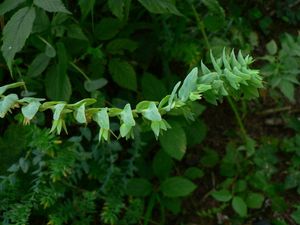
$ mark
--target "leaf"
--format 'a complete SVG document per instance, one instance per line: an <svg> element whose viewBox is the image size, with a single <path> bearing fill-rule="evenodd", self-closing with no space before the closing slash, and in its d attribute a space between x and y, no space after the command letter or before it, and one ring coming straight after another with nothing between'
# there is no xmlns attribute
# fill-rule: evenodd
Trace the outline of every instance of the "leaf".
<svg viewBox="0 0 300 225"><path fill-rule="evenodd" d="M133 178L131 179L130 179L127 185L126 192L129 195L136 197L145 197L149 195L152 191L153 188L151 183L147 180L142 178Z"/></svg>
<svg viewBox="0 0 300 225"><path fill-rule="evenodd" d="M27 75L30 77L36 77L43 73L44 71L47 67L50 61L50 58L44 53L39 53L34 59L30 65L28 69Z"/></svg>
<svg viewBox="0 0 300 225"><path fill-rule="evenodd" d="M167 197L173 198L186 196L190 194L195 190L197 186L194 183L187 179L182 177L176 176L178 177L172 177L167 179L162 183L160 188L161 188L162 193Z"/></svg>
<svg viewBox="0 0 300 225"><path fill-rule="evenodd" d="M210 11L214 14L219 16L222 20L223 19L225 18L225 14L224 10L219 3L218 0L202 0L203 3L209 10Z"/></svg>
<svg viewBox="0 0 300 225"><path fill-rule="evenodd" d="M219 161L219 157L218 153L214 150L210 149L205 149L203 154L200 160L201 165L205 167L211 168L216 166Z"/></svg>
<svg viewBox="0 0 300 225"><path fill-rule="evenodd" d="M49 99L54 100L68 101L70 98L72 91L71 83L70 82L69 78L66 73L60 73L60 70L58 65L56 64L49 69L46 75L45 80L46 93L49 98Z"/></svg>
<svg viewBox="0 0 300 225"><path fill-rule="evenodd" d="M194 121L186 127L185 126L185 131L186 133L188 146L195 146L196 144L200 144L204 139L206 137L207 131L207 127L203 121L197 119L197 120ZM194 113L194 108L193 111Z"/></svg>
<svg viewBox="0 0 300 225"><path fill-rule="evenodd" d="M75 118L78 123L85 123L87 122L85 114L85 104L82 104L80 107L75 110L74 115L75 113Z"/></svg>
<svg viewBox="0 0 300 225"><path fill-rule="evenodd" d="M191 180L198 179L204 176L204 171L196 167L190 167L184 172L184 176Z"/></svg>
<svg viewBox="0 0 300 225"><path fill-rule="evenodd" d="M300 208L298 205L297 210L294 211L291 215L292 219L298 224L300 224Z"/></svg>
<svg viewBox="0 0 300 225"><path fill-rule="evenodd" d="M94 80L88 80L84 82L84 87L88 92L92 92L97 90L100 89L105 86L108 82L106 79L102 78Z"/></svg>
<svg viewBox="0 0 300 225"><path fill-rule="evenodd" d="M162 180L163 179L167 178L170 174L173 166L173 161L170 156L166 154L163 150L159 150L155 155L152 164L152 168L155 175Z"/></svg>
<svg viewBox="0 0 300 225"><path fill-rule="evenodd" d="M28 105L22 107L21 112L22 110L22 113L27 120L31 120L35 115L38 111L40 106L41 106L41 103L39 101L33 100L32 101L28 103Z"/></svg>
<svg viewBox="0 0 300 225"><path fill-rule="evenodd" d="M157 107L156 108L156 104L154 102L150 102L148 108L144 110L143 111L142 113L144 117L151 121L161 121L162 119Z"/></svg>
<svg viewBox="0 0 300 225"><path fill-rule="evenodd" d="M7 112L14 106L18 99L18 96L15 94L10 94L6 96L0 101L0 118L4 118Z"/></svg>
<svg viewBox="0 0 300 225"><path fill-rule="evenodd" d="M174 125L173 124L172 129L167 130L164 134L160 136L159 140L162 147L164 151L172 157L178 160L182 159L186 151L187 143L186 136L184 130L178 125Z"/></svg>
<svg viewBox="0 0 300 225"><path fill-rule="evenodd" d="M84 19L93 9L95 4L95 0L79 0L79 3L78 3L80 7L81 13Z"/></svg>
<svg viewBox="0 0 300 225"><path fill-rule="evenodd" d="M109 72L111 73L112 77L112 78L119 86L130 90L135 91L137 90L137 81L136 74L133 67L128 63L128 62L116 59L112 59L109 63Z"/></svg>
<svg viewBox="0 0 300 225"><path fill-rule="evenodd" d="M215 191L211 193L212 197L218 201L223 202L227 202L231 200L232 196L232 195L228 190L224 189L223 189L219 191Z"/></svg>
<svg viewBox="0 0 300 225"><path fill-rule="evenodd" d="M258 209L262 207L264 200L264 196L262 194L256 193L251 193L247 195L246 201L247 205L249 208Z"/></svg>
<svg viewBox="0 0 300 225"><path fill-rule="evenodd" d="M107 40L111 39L118 33L122 26L122 24L120 20L113 18L109 18L109 17L107 18L103 18L95 27L95 37L99 40Z"/></svg>
<svg viewBox="0 0 300 225"><path fill-rule="evenodd" d="M19 165L23 172L26 173L28 172L29 166L29 162L25 159L22 157L19 159Z"/></svg>
<svg viewBox="0 0 300 225"><path fill-rule="evenodd" d="M294 93L295 91L294 84L287 80L283 79L282 79L279 85L279 87L284 96L288 98L288 100L292 102L292 103L295 102Z"/></svg>
<svg viewBox="0 0 300 225"><path fill-rule="evenodd" d="M269 54L271 55L275 55L277 51L278 48L276 42L273 40L272 40L266 44L266 48Z"/></svg>
<svg viewBox="0 0 300 225"><path fill-rule="evenodd" d="M162 14L167 14L169 13L174 14L179 16L183 16L182 15L178 10L175 5L171 0L138 0L149 12L153 13Z"/></svg>
<svg viewBox="0 0 300 225"><path fill-rule="evenodd" d="M138 44L134 41L129 39L123 38L116 38L118 39L114 39L110 42L108 44L106 47L107 51L112 54L123 54L125 49L129 51L132 52L138 47Z"/></svg>
<svg viewBox="0 0 300 225"><path fill-rule="evenodd" d="M242 217L246 217L247 215L247 206L245 202L241 197L235 196L232 201L232 206L235 211L236 212Z"/></svg>
<svg viewBox="0 0 300 225"><path fill-rule="evenodd" d="M23 3L27 0L6 0L0 4L0 16L1 16L10 11L14 9L19 5L22 3Z"/></svg>
<svg viewBox="0 0 300 225"><path fill-rule="evenodd" d="M33 1L35 5L45 10L45 11L52 12L59 12L71 14L65 7L62 1L60 0L35 0Z"/></svg>
<svg viewBox="0 0 300 225"><path fill-rule="evenodd" d="M157 100L161 99L168 94L165 86L163 82L159 79L154 76L154 75L147 73L142 77L141 83L143 95L145 99L152 100Z"/></svg>
<svg viewBox="0 0 300 225"><path fill-rule="evenodd" d="M24 7L16 12L11 18L5 26L3 30L3 44L1 50L11 73L12 73L12 62L14 58L16 53L20 51L23 47L32 30L34 20L36 15L33 7Z"/></svg>
<svg viewBox="0 0 300 225"><path fill-rule="evenodd" d="M18 82L14 83L6 85L0 87L0 95L2 95L4 93L9 89L20 87L25 85L25 83L23 82Z"/></svg>
<svg viewBox="0 0 300 225"><path fill-rule="evenodd" d="M108 5L113 14L119 19L121 20L124 16L124 0L108 0Z"/></svg>

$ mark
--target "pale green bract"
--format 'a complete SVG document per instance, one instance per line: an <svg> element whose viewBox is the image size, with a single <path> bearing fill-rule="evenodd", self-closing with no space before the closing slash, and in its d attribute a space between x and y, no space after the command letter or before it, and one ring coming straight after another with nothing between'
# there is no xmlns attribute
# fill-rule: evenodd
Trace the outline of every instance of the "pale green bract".
<svg viewBox="0 0 300 225"><path fill-rule="evenodd" d="M99 141L103 140L108 142L111 131L110 128L110 117L116 117L120 120L119 137L134 138L134 134L133 130L136 125L137 118L142 118L144 122L154 133L157 138L164 131L171 127L163 117L176 111L178 116L178 108L180 113L184 115L189 109L189 102L198 100L203 97L207 101L215 104L225 96L229 95L237 99L242 98L249 99L258 97L258 89L263 87L262 80L258 70L249 69L249 66L253 60L249 55L245 57L239 52L237 58L233 51L228 56L224 48L223 55L216 60L212 53L210 55L212 64L214 69L210 70L202 61L199 73L198 68L194 68L185 79L182 83L178 82L175 86L171 94L163 98L160 102L148 101L143 101L137 104L135 110L127 103L123 109L113 108L95 108L89 107L97 101L91 98L82 100L71 105L61 101L54 101L39 103L45 99L35 98L24 98L20 100L16 94L3 95L9 89L25 85L21 82L10 84L0 87L0 117L2 118L14 108L21 106L21 111L24 117L24 123L29 123L35 116L38 111L42 112L49 109L53 111L53 119L51 131L59 134L63 128L67 133L67 128L65 122L66 114L73 115L74 121L87 124L93 120L97 123L100 129L99 134Z"/></svg>

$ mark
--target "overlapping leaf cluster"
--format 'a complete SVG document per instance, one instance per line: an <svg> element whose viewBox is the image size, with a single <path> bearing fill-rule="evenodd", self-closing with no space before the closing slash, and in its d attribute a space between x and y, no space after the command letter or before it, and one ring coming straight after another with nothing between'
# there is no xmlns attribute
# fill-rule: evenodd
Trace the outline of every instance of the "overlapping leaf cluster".
<svg viewBox="0 0 300 225"><path fill-rule="evenodd" d="M0 115L2 119L6 114L13 109L21 106L21 110L24 117L24 124L29 123L34 117L38 111L44 111L49 109L53 111L53 120L51 130L59 134L63 128L67 133L65 118L72 113L74 120L81 124L86 124L93 120L100 126L99 140L108 141L111 133L110 124L110 117L117 117L120 121L119 137L134 138L133 129L136 124L136 120L140 117L150 126L156 137L158 137L161 131L167 130L170 126L163 116L169 113L173 113L188 106L188 102L201 99L202 95L210 102L215 103L224 96L231 95L248 99L258 96L258 88L262 88L262 80L257 70L250 69L249 65L253 62L250 56L243 57L240 51L237 59L233 51L227 56L224 49L222 58L217 59L211 54L211 59L214 70L210 70L201 62L201 68L202 74L198 75L198 69L194 68L187 76L181 85L179 81L173 89L172 93L163 98L160 102L150 101L143 101L137 104L134 110L129 103L123 109L117 108L97 108L89 107L97 101L91 98L85 99L73 104L69 104L63 101L53 101L40 103L46 99L39 98L27 97L21 99L15 94L3 95L6 90L24 85L24 83L20 82L3 86L0 89L1 100L0 105ZM184 110L178 111L184 114Z"/></svg>

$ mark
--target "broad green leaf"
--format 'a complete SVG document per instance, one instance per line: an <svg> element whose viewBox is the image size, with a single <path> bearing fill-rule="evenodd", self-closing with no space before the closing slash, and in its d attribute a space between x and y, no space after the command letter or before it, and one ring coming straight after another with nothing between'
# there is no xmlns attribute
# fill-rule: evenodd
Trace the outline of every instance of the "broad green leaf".
<svg viewBox="0 0 300 225"><path fill-rule="evenodd" d="M84 19L93 9L95 4L95 0L79 0L79 3L78 3L80 7L81 13Z"/></svg>
<svg viewBox="0 0 300 225"><path fill-rule="evenodd" d="M35 5L45 10L46 11L50 12L54 12L71 13L65 7L62 1L60 0L35 0L33 1Z"/></svg>
<svg viewBox="0 0 300 225"><path fill-rule="evenodd" d="M206 167L211 168L215 166L216 166L219 161L219 157L218 153L214 150L210 149L205 149L204 152L201 157L200 162L202 166Z"/></svg>
<svg viewBox="0 0 300 225"><path fill-rule="evenodd" d="M105 86L108 82L107 80L103 78L100 78L96 80L88 80L84 82L84 87L88 92L92 92L97 90L100 89Z"/></svg>
<svg viewBox="0 0 300 225"><path fill-rule="evenodd" d="M173 14L180 16L182 16L183 15L179 12L174 3L172 0L138 0L148 11L152 13L162 14L166 14L170 13Z"/></svg>
<svg viewBox="0 0 300 225"><path fill-rule="evenodd" d="M19 5L22 3L23 3L27 0L6 0L0 4L0 16L1 16L10 11L14 9Z"/></svg>
<svg viewBox="0 0 300 225"><path fill-rule="evenodd" d="M154 76L154 75L147 73L143 75L141 82L142 90L144 98L150 100L157 100L161 99L167 95L167 91L165 86L163 82L159 79Z"/></svg>
<svg viewBox="0 0 300 225"><path fill-rule="evenodd" d="M108 0L108 5L113 14L118 18L121 19L124 17L124 0Z"/></svg>
<svg viewBox="0 0 300 225"><path fill-rule="evenodd" d="M277 48L278 50L276 42L273 40L271 40L271 41L267 43L266 48L269 54L271 55L275 55L277 52Z"/></svg>
<svg viewBox="0 0 300 225"><path fill-rule="evenodd" d="M30 65L28 69L27 75L30 77L36 77L43 73L44 71L47 67L50 61L50 58L44 53L39 53L34 59Z"/></svg>
<svg viewBox="0 0 300 225"><path fill-rule="evenodd" d="M14 106L18 99L18 96L15 94L10 94L6 96L2 99L1 98L0 105L0 118L4 118L7 112Z"/></svg>
<svg viewBox="0 0 300 225"><path fill-rule="evenodd" d="M128 62L116 59L112 59L109 63L109 72L110 72L115 83L116 83L121 87L134 91L138 90L137 89L137 80L135 71L133 67Z"/></svg>
<svg viewBox="0 0 300 225"><path fill-rule="evenodd" d="M190 194L195 190L197 186L192 182L189 180L185 178L181 177L177 176L179 177L174 177L168 178L162 183L160 188L163 194L167 197L174 198L178 197L182 197L186 196Z"/></svg>
<svg viewBox="0 0 300 225"><path fill-rule="evenodd" d="M152 164L152 166L154 174L160 179L162 180L166 178L170 175L173 165L173 161L170 156L165 153L164 151L160 150L155 154Z"/></svg>
<svg viewBox="0 0 300 225"><path fill-rule="evenodd" d="M223 202L227 202L231 200L232 196L232 195L228 190L224 189L223 190L217 191L215 191L211 193L212 197L218 201Z"/></svg>
<svg viewBox="0 0 300 225"><path fill-rule="evenodd" d="M173 124L172 129L167 130L164 134L160 136L159 140L162 147L164 151L172 157L178 160L182 159L186 151L187 143L186 139L186 135L183 129L178 125L174 125Z"/></svg>
<svg viewBox="0 0 300 225"><path fill-rule="evenodd" d="M283 79L282 79L279 85L279 87L284 96L288 98L289 101L294 102L295 102L294 92L295 92L294 84L291 82L287 80Z"/></svg>
<svg viewBox="0 0 300 225"><path fill-rule="evenodd" d="M262 207L264 200L264 196L262 194L256 193L251 193L247 195L246 201L247 205L249 208L258 209Z"/></svg>
<svg viewBox="0 0 300 225"><path fill-rule="evenodd" d="M198 72L198 68L196 67L188 74L183 83L178 93L179 97L183 102L187 101L191 93L191 92L195 91L197 86Z"/></svg>
<svg viewBox="0 0 300 225"><path fill-rule="evenodd" d="M204 176L204 171L196 167L190 167L184 172L184 176L191 180L198 179Z"/></svg>
<svg viewBox="0 0 300 225"><path fill-rule="evenodd" d="M114 39L110 42L108 44L106 47L107 51L112 54L123 54L125 49L129 51L132 52L138 47L138 44L134 41L129 39L123 38L116 38L118 39Z"/></svg>
<svg viewBox="0 0 300 225"><path fill-rule="evenodd" d="M245 202L241 197L235 196L232 201L232 206L235 211L236 212L237 212L239 216L244 217L248 216L247 215L247 206Z"/></svg>
<svg viewBox="0 0 300 225"><path fill-rule="evenodd" d="M24 7L16 12L10 19L6 25L3 30L3 44L1 50L11 73L12 73L12 64L15 54L20 51L23 47L32 30L33 23L36 16L34 7Z"/></svg>
<svg viewBox="0 0 300 225"><path fill-rule="evenodd" d="M122 26L122 24L120 20L113 18L109 18L109 17L107 18L103 18L95 27L95 37L99 40L107 40L111 39L118 33Z"/></svg>
<svg viewBox="0 0 300 225"><path fill-rule="evenodd" d="M133 178L131 179L130 179L127 185L126 192L129 195L136 197L145 197L149 195L152 191L153 188L151 183L147 180L142 178Z"/></svg>
<svg viewBox="0 0 300 225"><path fill-rule="evenodd" d="M67 31L68 37L75 39L86 41L88 41L88 39L86 35L84 33L80 26L76 24L71 24L67 27Z"/></svg>
<svg viewBox="0 0 300 225"><path fill-rule="evenodd" d="M60 68L59 70L58 65L53 65L55 66L50 67L46 74L45 81L46 93L50 100L57 100L68 101L70 98L72 91L71 83L70 82L69 78L66 73L60 73Z"/></svg>
<svg viewBox="0 0 300 225"><path fill-rule="evenodd" d="M49 69L45 79L46 93L48 97L52 100L68 101L69 100L72 93L72 89L70 81L67 72L68 62L69 64L67 53L65 48L63 44L59 42L57 45L58 63L59 64L54 65Z"/></svg>
<svg viewBox="0 0 300 225"><path fill-rule="evenodd" d="M188 146L194 146L201 143L204 139L206 137L207 131L207 127L203 121L198 119L187 125L187 127L185 127L185 131L186 133Z"/></svg>

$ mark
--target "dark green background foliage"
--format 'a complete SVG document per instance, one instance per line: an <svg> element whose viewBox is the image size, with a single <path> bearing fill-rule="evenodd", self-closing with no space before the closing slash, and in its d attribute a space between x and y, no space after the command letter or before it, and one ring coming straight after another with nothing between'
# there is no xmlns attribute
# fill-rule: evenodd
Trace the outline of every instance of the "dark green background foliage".
<svg viewBox="0 0 300 225"><path fill-rule="evenodd" d="M298 119L300 59L300 3L296 0L243 1L235 0L136 0L80 0L76 1L52 0L4 0L0 5L1 48L0 66L0 220L2 224L46 224L51 225L74 224L146 225L163 224L187 225L192 224L272 224L277 225L300 224L300 124ZM254 56L254 61L247 54Z"/></svg>

